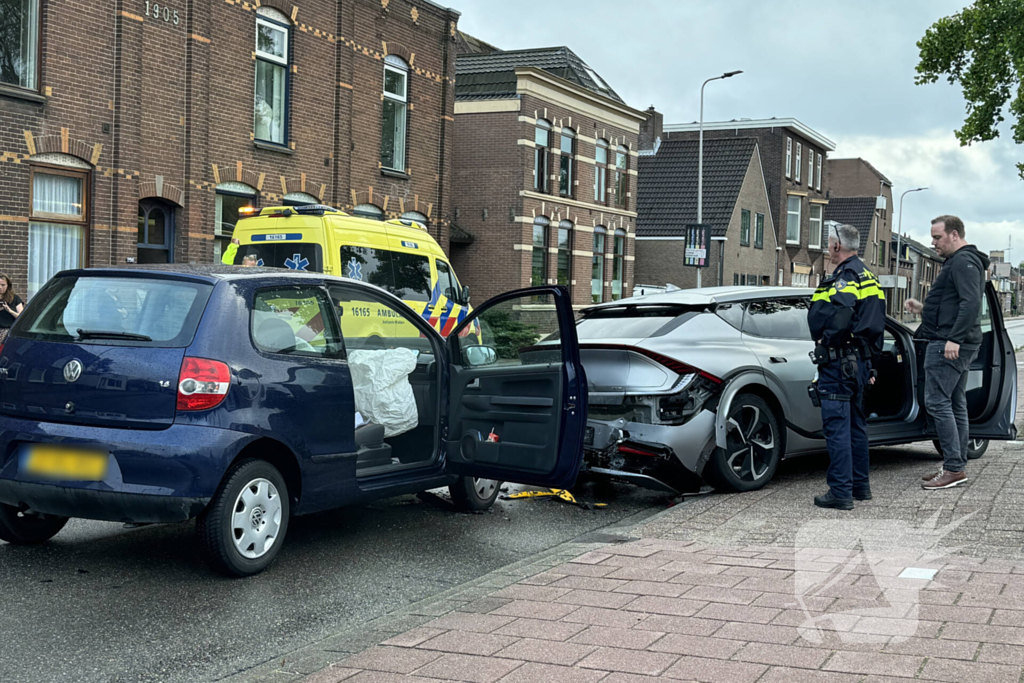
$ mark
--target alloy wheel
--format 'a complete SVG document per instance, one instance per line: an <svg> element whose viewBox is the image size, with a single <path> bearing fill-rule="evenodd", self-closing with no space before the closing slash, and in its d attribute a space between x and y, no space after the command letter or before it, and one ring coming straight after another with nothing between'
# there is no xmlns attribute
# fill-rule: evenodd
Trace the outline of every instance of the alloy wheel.
<svg viewBox="0 0 1024 683"><path fill-rule="evenodd" d="M277 489L272 482L262 477L251 481L243 488L236 499L231 517L231 534L236 549L244 558L253 559L261 557L269 551L278 537L282 521L283 505Z"/></svg>
<svg viewBox="0 0 1024 683"><path fill-rule="evenodd" d="M776 441L773 425L759 406L746 404L740 406L728 420L727 449L726 464L740 480L751 482L759 481L767 474L773 461Z"/></svg>

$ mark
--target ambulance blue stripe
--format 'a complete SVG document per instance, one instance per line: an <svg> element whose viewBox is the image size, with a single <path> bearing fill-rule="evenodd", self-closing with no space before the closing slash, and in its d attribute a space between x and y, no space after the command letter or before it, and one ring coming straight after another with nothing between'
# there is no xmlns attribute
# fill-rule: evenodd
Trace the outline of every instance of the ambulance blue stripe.
<svg viewBox="0 0 1024 683"><path fill-rule="evenodd" d="M429 321L433 309L440 297L440 282L438 281L434 286L431 296L431 300L426 306L421 316L425 321Z"/></svg>
<svg viewBox="0 0 1024 683"><path fill-rule="evenodd" d="M443 332L453 309L455 305L453 301L449 300L446 305L445 310L441 317L439 325L439 330Z"/></svg>
<svg viewBox="0 0 1024 683"><path fill-rule="evenodd" d="M466 307L463 307L459 314L457 321L457 324L461 324L464 321L468 314L468 311Z"/></svg>

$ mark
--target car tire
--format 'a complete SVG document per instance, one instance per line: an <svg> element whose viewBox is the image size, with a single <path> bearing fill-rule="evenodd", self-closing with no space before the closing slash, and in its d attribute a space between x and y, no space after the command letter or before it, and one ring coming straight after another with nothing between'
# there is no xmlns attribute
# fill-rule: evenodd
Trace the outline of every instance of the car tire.
<svg viewBox="0 0 1024 683"><path fill-rule="evenodd" d="M504 482L496 480L474 478L470 477L459 477L457 481L449 485L449 492L456 509L466 512L476 512L485 511L491 508L500 492L501 487Z"/></svg>
<svg viewBox="0 0 1024 683"><path fill-rule="evenodd" d="M968 451L967 456L969 460L973 460L981 458L985 453L989 445L989 440L983 439L970 439L968 442ZM939 456L943 455L941 445L938 440L933 440L932 443Z"/></svg>
<svg viewBox="0 0 1024 683"><path fill-rule="evenodd" d="M730 407L726 449L716 448L703 471L703 478L716 489L723 491L742 492L760 489L772 479L782 455L782 438L778 421L773 411L764 399L753 394L741 394L735 397Z"/></svg>
<svg viewBox="0 0 1024 683"><path fill-rule="evenodd" d="M262 571L273 562L280 550L286 537L290 516L290 501L286 483L277 469L268 462L261 460L244 460L234 465L225 476L212 501L197 519L197 532L203 557L211 567L220 573L232 577L251 576Z"/></svg>
<svg viewBox="0 0 1024 683"><path fill-rule="evenodd" d="M0 504L0 539L15 545L33 545L43 543L57 534L68 522L68 517L49 515L27 514L13 506Z"/></svg>

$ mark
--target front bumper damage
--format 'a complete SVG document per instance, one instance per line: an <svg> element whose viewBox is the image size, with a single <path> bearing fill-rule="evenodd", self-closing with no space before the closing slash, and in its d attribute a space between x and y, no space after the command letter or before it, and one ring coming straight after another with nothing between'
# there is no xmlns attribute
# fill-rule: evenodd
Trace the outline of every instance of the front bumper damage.
<svg viewBox="0 0 1024 683"><path fill-rule="evenodd" d="M620 418L613 420L589 418L585 440L583 472L629 482L645 488L673 493L684 493L699 490L701 485L700 474L715 448L715 412L704 408L683 424L649 424Z"/></svg>

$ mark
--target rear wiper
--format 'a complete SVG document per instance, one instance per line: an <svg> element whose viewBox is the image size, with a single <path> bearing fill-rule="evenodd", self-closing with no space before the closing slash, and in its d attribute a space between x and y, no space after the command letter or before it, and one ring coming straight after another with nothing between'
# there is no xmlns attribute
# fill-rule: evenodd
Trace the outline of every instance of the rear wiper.
<svg viewBox="0 0 1024 683"><path fill-rule="evenodd" d="M127 332L77 329L76 331L78 335L76 341L88 339L121 339L135 341L151 342L152 338L145 335Z"/></svg>

